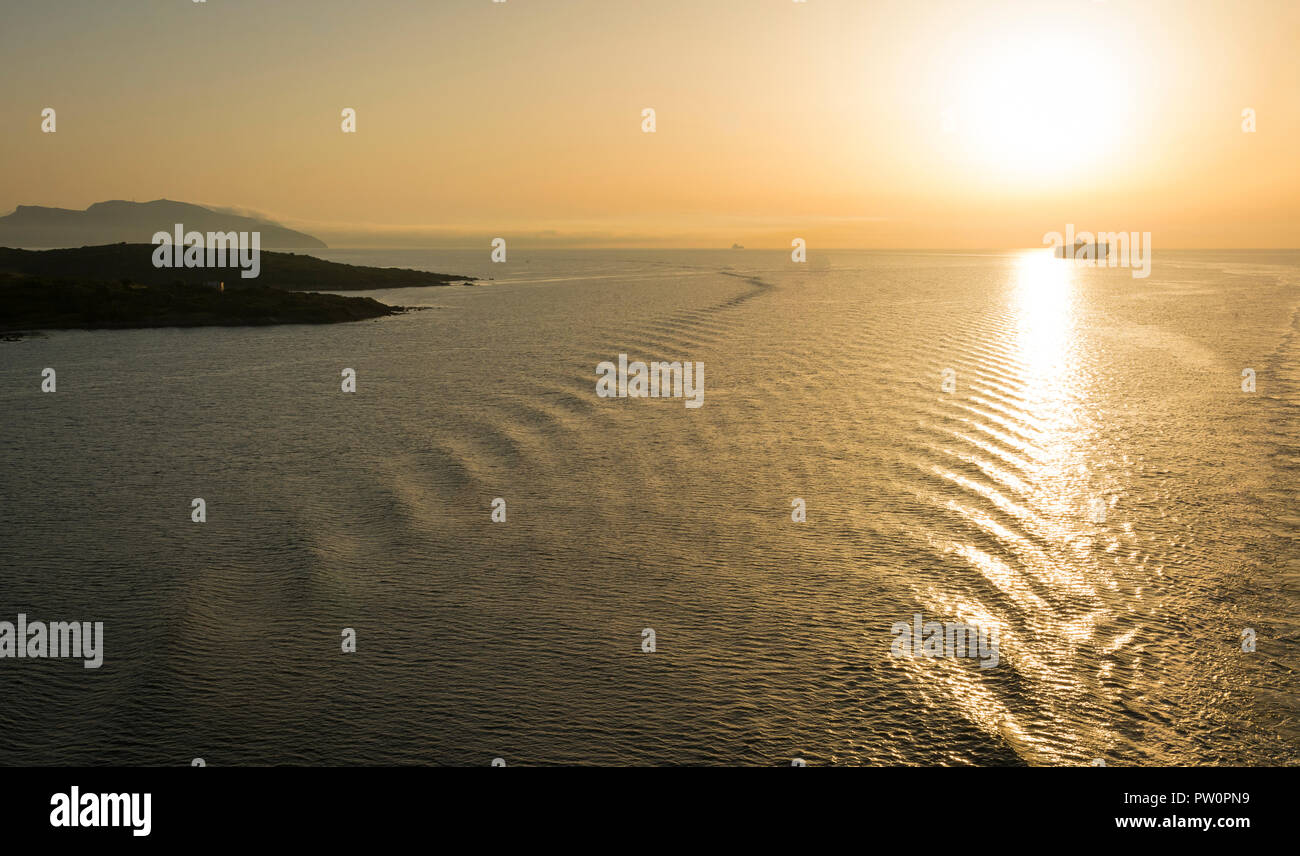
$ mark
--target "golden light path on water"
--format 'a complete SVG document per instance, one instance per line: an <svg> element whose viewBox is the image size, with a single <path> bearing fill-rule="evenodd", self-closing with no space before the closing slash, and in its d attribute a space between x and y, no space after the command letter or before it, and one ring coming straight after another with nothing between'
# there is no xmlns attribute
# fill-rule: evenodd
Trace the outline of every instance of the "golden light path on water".
<svg viewBox="0 0 1300 856"><path fill-rule="evenodd" d="M1054 258L1049 251L1027 251L1016 260L1007 289L1006 311L989 332L985 352L971 380L945 401L963 427L949 432L962 445L943 448L955 465L935 465L930 470L960 490L940 500L948 512L959 515L970 538L937 531L930 536L931 546L966 563L992 587L993 596L980 596L978 587L927 587L922 597L932 615L997 630L1001 666L1014 674L1015 693L993 671L981 672L956 659L940 658L917 664L930 686L940 685L965 718L1007 743L1029 764L1078 763L1078 748L1111 743L1099 709L1101 688L1088 667L1088 648L1100 648L1097 624L1110 613L1096 587L1103 584L1095 556L1097 501L1109 502L1093 479L1091 430L1084 415L1088 380L1077 350L1079 272L1071 262ZM982 477L962 475L976 467Z"/></svg>

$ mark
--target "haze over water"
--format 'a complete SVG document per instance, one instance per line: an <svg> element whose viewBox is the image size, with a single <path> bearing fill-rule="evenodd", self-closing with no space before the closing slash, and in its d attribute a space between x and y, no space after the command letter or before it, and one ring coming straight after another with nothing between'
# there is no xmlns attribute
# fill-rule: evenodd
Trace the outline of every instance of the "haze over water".
<svg viewBox="0 0 1300 856"><path fill-rule="evenodd" d="M94 671L75 661L10 661L0 676L0 763L7 764L438 764L776 764L1088 764L1295 764L1300 758L1296 703L1300 430L1300 252L1160 252L1149 280L1054 259L1042 250L979 253L811 252L806 266L777 251L513 251L506 266L474 253L332 250L322 258L498 277L481 286L380 291L379 301L428 308L382 321L326 326L65 332L0 345L0 554L6 558L0 618L103 620L106 662ZM633 360L698 360L706 365L704 407L688 410L680 399L598 399L595 365L623 353ZM997 628L1001 663L890 657L891 625L915 614ZM58 394L40 394L42 367L58 367ZM341 628L357 629L358 653L339 654ZM507 499L507 523L489 522L492 498ZM191 498L207 500L207 524L190 522ZM357 369L357 393L340 393L342 368ZM1258 631L1258 652L1241 652L1241 629ZM791 522L793 498L807 501L807 522ZM641 652L642 628L656 630L657 651ZM1106 522L1090 522L1089 502L1104 499ZM1242 392L1242 369L1257 371L1257 392ZM955 371L955 392L942 391L944 369Z"/></svg>

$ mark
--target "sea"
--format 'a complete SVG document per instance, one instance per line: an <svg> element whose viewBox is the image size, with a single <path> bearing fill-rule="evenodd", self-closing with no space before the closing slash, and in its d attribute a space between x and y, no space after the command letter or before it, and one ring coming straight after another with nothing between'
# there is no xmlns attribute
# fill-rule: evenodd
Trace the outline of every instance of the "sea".
<svg viewBox="0 0 1300 856"><path fill-rule="evenodd" d="M318 250L328 260L482 277L476 284L365 292L408 313L341 325L49 332L0 343L0 622L103 622L102 666L87 669L81 658L0 657L0 764L7 765L561 765L1297 765L1300 747L1300 251L1156 251L1149 277L1032 251L815 251L796 263L788 250L510 250L504 264L477 250ZM625 360L703 363L701 399L599 395L600 365ZM997 657L925 645L932 626L977 628Z"/></svg>

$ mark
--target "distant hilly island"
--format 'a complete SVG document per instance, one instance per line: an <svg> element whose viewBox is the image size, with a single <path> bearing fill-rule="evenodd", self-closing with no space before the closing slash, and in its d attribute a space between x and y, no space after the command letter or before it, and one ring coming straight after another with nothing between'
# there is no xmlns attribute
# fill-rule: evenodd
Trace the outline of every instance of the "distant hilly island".
<svg viewBox="0 0 1300 856"><path fill-rule="evenodd" d="M56 248L119 243L148 244L157 231L172 232L176 223L182 223L187 231L211 231L260 232L262 249L324 249L328 246L321 240L270 221L248 217L189 203L161 199L142 203L118 200L94 203L84 210L21 205L11 214L0 218L0 247L31 248Z"/></svg>

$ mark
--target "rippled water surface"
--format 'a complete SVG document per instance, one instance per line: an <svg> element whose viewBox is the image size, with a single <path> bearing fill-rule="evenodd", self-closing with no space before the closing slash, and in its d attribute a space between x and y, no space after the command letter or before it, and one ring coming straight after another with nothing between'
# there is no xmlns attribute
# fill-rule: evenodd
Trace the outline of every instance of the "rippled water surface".
<svg viewBox="0 0 1300 856"><path fill-rule="evenodd" d="M337 326L53 333L0 346L0 619L104 621L105 665L88 671L77 661L0 659L0 763L77 764L462 764L787 764L797 755L812 764L1285 764L1299 763L1300 449L1300 253L1161 253L1149 280L1030 253L816 253L802 266L780 252L512 251L508 265L487 264L487 253L335 251L326 258L496 277L481 286L378 291L378 300L426 308L390 319ZM598 399L595 366L618 357L704 362L705 401ZM995 629L1000 662L891 657L891 625L916 615ZM39 392L43 367L57 368L58 393ZM357 653L339 652L343 627L357 629ZM206 499L208 522L190 522L191 498ZM342 368L357 369L357 393L340 392ZM490 522L493 498L507 499L507 522ZM807 522L791 521L792 499L806 501ZM642 629L654 628L657 651L642 652ZM1243 629L1257 631L1257 651L1242 652ZM1256 392L1242 391L1243 368L1256 371Z"/></svg>

